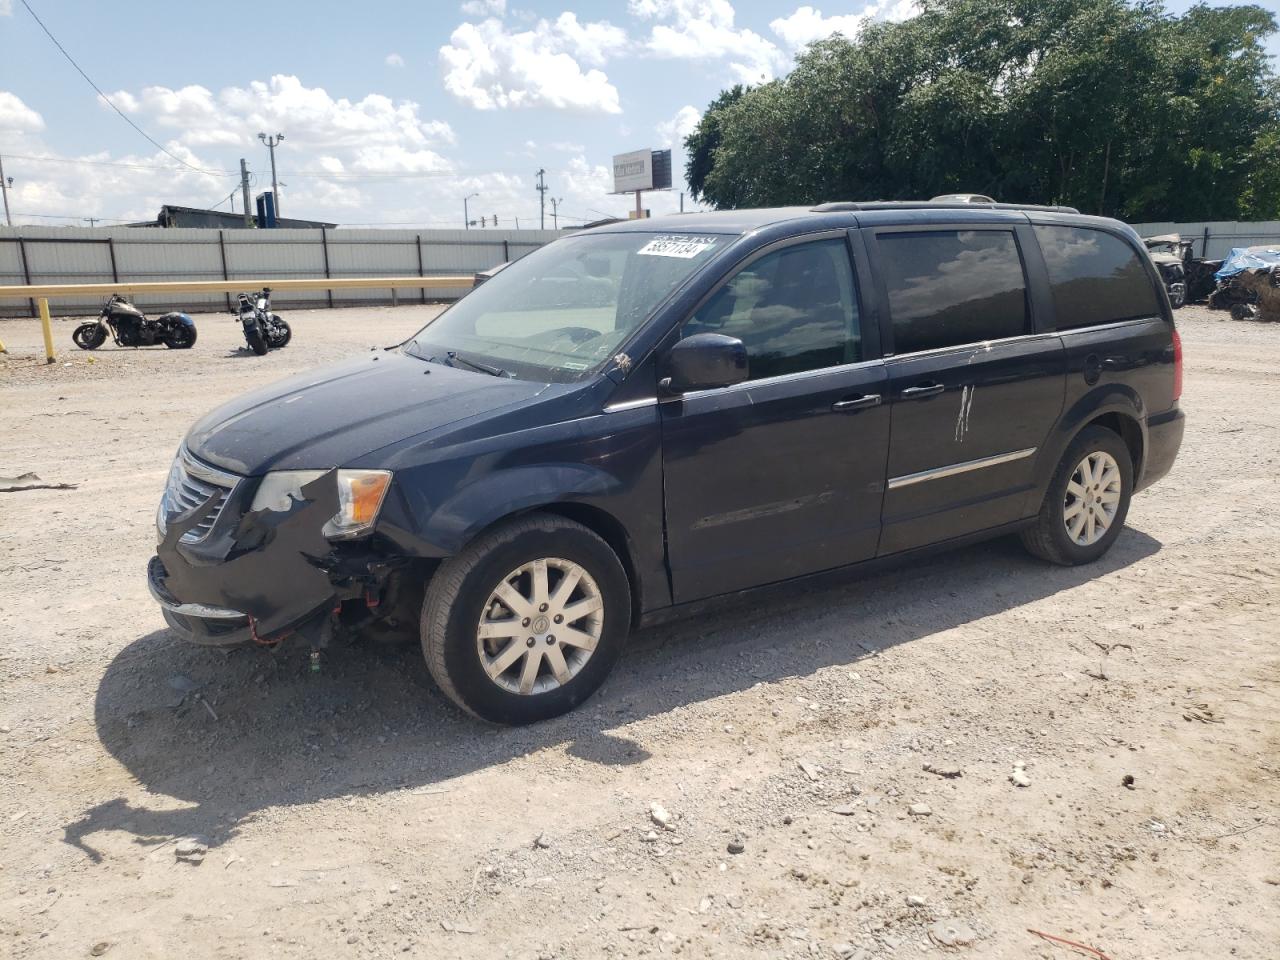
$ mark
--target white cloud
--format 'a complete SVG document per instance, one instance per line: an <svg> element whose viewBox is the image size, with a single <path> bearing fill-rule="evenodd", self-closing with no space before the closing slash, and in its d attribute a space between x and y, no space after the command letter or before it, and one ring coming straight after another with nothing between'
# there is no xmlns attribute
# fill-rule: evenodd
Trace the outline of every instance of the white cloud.
<svg viewBox="0 0 1280 960"><path fill-rule="evenodd" d="M655 21L643 46L654 57L697 60L726 59L736 79L746 83L756 83L772 78L785 62L780 50L769 40L750 30L736 27L734 7L726 0L629 0L628 9L637 17Z"/></svg>
<svg viewBox="0 0 1280 960"><path fill-rule="evenodd" d="M913 0L882 0L866 5L859 13L824 16L820 9L808 5L799 7L789 17L772 20L769 27L791 50L798 50L812 42L826 38L837 32L850 39L856 38L866 24L876 19L894 21L906 19L919 13L919 5Z"/></svg>
<svg viewBox="0 0 1280 960"><path fill-rule="evenodd" d="M685 105L671 119L663 121L656 125L655 129L660 139L660 146L682 149L685 138L695 129L701 117L701 112L695 107L691 105Z"/></svg>
<svg viewBox="0 0 1280 960"><path fill-rule="evenodd" d="M385 57L385 64L390 67L397 68L402 68L405 66L405 62L402 56L398 53L392 52Z"/></svg>
<svg viewBox="0 0 1280 960"><path fill-rule="evenodd" d="M395 102L382 94L370 94L358 101L332 98L322 87L307 87L295 76L275 75L269 82L255 81L245 88L227 87L216 94L197 84L177 89L158 86L144 88L138 95L119 90L110 97L123 111L139 115L155 128L176 131L176 141L186 146L247 145L254 142L259 131L285 133L284 151L299 147L357 149L372 146L394 146L409 151L420 151L431 145L455 143L453 128L443 121L422 121L416 101Z"/></svg>
<svg viewBox="0 0 1280 960"><path fill-rule="evenodd" d="M504 16L506 8L506 0L469 0L461 4L461 12L471 16L482 17L494 16L499 17Z"/></svg>
<svg viewBox="0 0 1280 960"><path fill-rule="evenodd" d="M531 30L511 32L497 19L458 25L447 45L439 50L445 88L455 97L474 108L485 110L519 107L541 107L588 112L620 113L618 91L599 68L584 71L579 61L601 66L609 56L626 47L626 32L605 22L580 22L573 13L563 12L555 21L539 20Z"/></svg>
<svg viewBox="0 0 1280 960"><path fill-rule="evenodd" d="M5 91L0 91L0 131L8 133L33 133L44 129L45 125L42 115L29 107L15 94Z"/></svg>

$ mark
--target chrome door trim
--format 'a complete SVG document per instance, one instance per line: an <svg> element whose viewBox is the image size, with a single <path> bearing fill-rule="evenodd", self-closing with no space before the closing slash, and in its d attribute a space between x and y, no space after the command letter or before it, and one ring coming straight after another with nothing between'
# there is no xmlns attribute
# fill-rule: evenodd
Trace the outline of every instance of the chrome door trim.
<svg viewBox="0 0 1280 960"><path fill-rule="evenodd" d="M931 480L953 476L963 473L1012 462L1032 456L1038 448L1032 447L1012 452L970 461L961 462L893 478L888 481L887 488L892 490Z"/></svg>

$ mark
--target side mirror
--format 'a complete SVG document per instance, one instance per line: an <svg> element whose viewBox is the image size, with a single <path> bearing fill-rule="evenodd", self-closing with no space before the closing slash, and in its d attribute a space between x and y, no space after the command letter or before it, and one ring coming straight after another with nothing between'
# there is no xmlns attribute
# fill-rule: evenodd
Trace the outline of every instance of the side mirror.
<svg viewBox="0 0 1280 960"><path fill-rule="evenodd" d="M678 341L671 349L665 359L661 385L667 393L678 394L694 390L709 389L729 386L747 380L748 362L746 349L742 341L736 338L717 333L699 333Z"/></svg>

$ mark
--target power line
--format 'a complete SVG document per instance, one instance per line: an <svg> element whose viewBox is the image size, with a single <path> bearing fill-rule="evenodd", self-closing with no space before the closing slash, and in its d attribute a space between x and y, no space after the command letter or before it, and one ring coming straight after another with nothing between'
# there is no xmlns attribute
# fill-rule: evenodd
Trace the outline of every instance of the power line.
<svg viewBox="0 0 1280 960"><path fill-rule="evenodd" d="M231 175L224 171L207 170L192 165L167 149L152 137L116 106L71 56L31 7L27 0L19 0L44 32L67 60L108 106L151 144L183 166L196 172L211 175Z"/></svg>

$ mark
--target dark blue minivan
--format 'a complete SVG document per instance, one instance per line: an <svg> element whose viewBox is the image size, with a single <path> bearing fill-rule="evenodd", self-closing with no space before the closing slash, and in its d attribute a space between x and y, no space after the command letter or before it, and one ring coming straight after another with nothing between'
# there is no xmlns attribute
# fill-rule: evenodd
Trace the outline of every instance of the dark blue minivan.
<svg viewBox="0 0 1280 960"><path fill-rule="evenodd" d="M602 684L632 628L713 597L1015 531L1034 555L1057 564L1084 564L1105 554L1121 531L1131 496L1168 473L1182 440L1181 348L1160 278L1135 233L1121 223L1059 208L943 203L825 203L819 207L724 212L621 223L560 238L497 273L404 343L276 384L225 405L194 425L174 461L157 519L160 539L148 580L169 624L198 643L274 642L296 634L317 652L336 637L416 628L432 675L450 698L482 719L525 723L569 711Z"/></svg>

